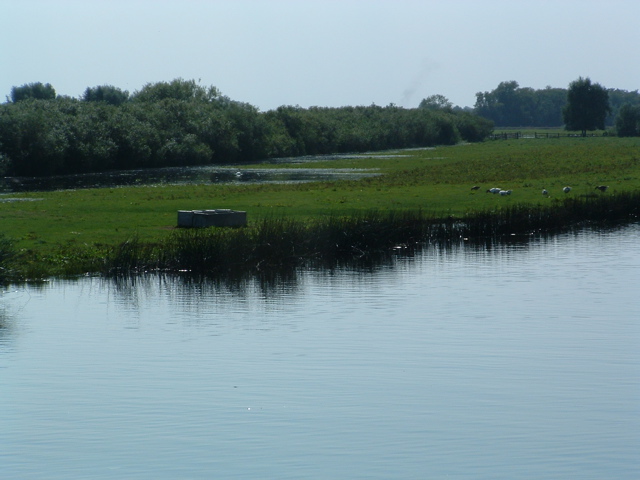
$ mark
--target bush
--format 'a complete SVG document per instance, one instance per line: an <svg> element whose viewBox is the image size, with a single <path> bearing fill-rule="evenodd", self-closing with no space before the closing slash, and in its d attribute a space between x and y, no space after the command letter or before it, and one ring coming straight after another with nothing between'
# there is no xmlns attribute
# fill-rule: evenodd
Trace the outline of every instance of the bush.
<svg viewBox="0 0 640 480"><path fill-rule="evenodd" d="M623 137L640 136L640 106L635 106L628 104L622 106L616 119L616 128L618 136Z"/></svg>
<svg viewBox="0 0 640 480"><path fill-rule="evenodd" d="M325 154L454 144L461 140L480 141L493 130L491 122L468 113L425 108L405 109L394 105L329 108L282 107L265 113L246 103L233 101L220 95L214 87L206 89L193 82L179 79L169 83L148 84L127 101L128 93L110 86L87 88L82 100L69 98L39 99L42 95L37 87L19 87L26 91L24 100L0 105L0 160L10 176L44 176L120 169L248 162L273 157Z"/></svg>

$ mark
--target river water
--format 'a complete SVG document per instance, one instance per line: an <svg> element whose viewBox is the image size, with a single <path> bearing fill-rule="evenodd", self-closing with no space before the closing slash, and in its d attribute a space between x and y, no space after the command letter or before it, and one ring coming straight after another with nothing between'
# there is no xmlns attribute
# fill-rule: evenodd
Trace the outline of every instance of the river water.
<svg viewBox="0 0 640 480"><path fill-rule="evenodd" d="M464 247L428 249L415 257L401 257L368 270L304 271L288 282L268 283L250 280L235 284L184 281L154 276L119 283L95 278L6 287L0 297L0 462L2 479L426 479L640 479L640 224L612 231L575 233L484 249Z"/></svg>

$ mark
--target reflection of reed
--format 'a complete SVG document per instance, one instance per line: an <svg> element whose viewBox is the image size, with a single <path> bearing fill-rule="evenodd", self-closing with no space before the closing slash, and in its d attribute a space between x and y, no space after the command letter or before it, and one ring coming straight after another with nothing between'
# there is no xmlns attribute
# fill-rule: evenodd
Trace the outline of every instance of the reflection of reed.
<svg viewBox="0 0 640 480"><path fill-rule="evenodd" d="M640 192L606 196L561 199L551 206L512 205L495 211L470 212L462 218L442 217L419 211L372 211L344 217L331 216L306 223L284 218L266 219L248 228L229 229L179 230L160 245L145 244L135 239L123 243L113 250L105 263L105 274L114 276L149 271L172 272L191 277L205 276L240 282L249 277L261 278L266 282L293 279L297 269L346 267L364 269L375 267L398 255L410 255L429 246L448 248L462 244L485 249L500 243L527 243L533 234L563 232L574 228L592 225L600 227L637 220L640 213Z"/></svg>
<svg viewBox="0 0 640 480"><path fill-rule="evenodd" d="M152 274L134 275L121 275L103 279L105 288L113 287L118 295L132 305L138 306L142 295L154 296L159 291L165 291L172 296L191 296L195 295L199 298L219 298L218 302L230 301L231 295L236 299L253 295L258 291L263 299L272 299L284 295L290 295L298 290L301 280L297 270L281 272L277 271L253 273L245 271L230 275L222 276L199 274L187 272L172 273L157 272Z"/></svg>

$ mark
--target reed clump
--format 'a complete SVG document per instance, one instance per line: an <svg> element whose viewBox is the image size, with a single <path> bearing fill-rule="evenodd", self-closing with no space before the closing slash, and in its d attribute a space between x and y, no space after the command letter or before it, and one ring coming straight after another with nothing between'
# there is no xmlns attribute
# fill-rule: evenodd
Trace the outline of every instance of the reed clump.
<svg viewBox="0 0 640 480"><path fill-rule="evenodd" d="M0 283L4 283L12 277L14 269L12 262L16 256L16 250L12 241L3 235L0 235Z"/></svg>

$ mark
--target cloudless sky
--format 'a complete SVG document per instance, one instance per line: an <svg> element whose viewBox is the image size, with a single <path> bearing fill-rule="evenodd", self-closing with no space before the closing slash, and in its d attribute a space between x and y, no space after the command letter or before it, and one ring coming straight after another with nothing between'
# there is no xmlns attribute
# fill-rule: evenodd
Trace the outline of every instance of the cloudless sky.
<svg viewBox="0 0 640 480"><path fill-rule="evenodd" d="M79 97L88 86L112 85L132 93L147 84L181 78L215 86L231 99L250 103L264 111L283 105L317 106L396 105L415 108L423 98L437 93L446 96L455 106L474 106L476 92L494 90L501 81L516 80L522 88L564 87L581 75L608 88L634 91L640 88L640 0L211 0L0 0L0 99L4 102L12 87L34 82L51 83L58 94Z"/></svg>

